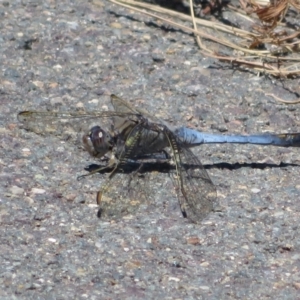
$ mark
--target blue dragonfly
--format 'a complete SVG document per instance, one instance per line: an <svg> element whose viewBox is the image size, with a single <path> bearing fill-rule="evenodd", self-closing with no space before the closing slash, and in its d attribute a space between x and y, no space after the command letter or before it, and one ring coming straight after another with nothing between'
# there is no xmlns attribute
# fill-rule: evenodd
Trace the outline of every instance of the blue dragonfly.
<svg viewBox="0 0 300 300"><path fill-rule="evenodd" d="M182 215L197 223L207 216L213 209L216 203L216 189L207 172L199 160L193 153L190 148L209 143L231 143L252 144L300 147L300 133L290 134L268 134L244 136L240 135L222 135L205 133L184 127L172 130L163 122L146 111L132 107L129 103L115 95L111 95L111 101L114 111L90 112L64 112L42 111L23 111L18 114L18 119L24 125L25 129L47 136L49 134L62 138L66 141L70 141L70 129L74 129L75 135L81 130L85 122L90 120L102 122L105 118L112 120L110 130L104 130L100 125L95 125L81 135L81 141L85 150L89 152L93 157L100 159L109 154L104 166L100 166L88 174L79 177L81 178L99 172L109 171L108 178L97 195L97 203L99 207L98 216L102 218L117 219L124 215L133 213L141 203L146 202L147 195L143 182L147 181L149 165L157 163L157 157L162 155L164 161L170 161L171 156L173 164L169 166L168 171L171 175L174 184ZM171 149L168 153L166 149Z"/></svg>

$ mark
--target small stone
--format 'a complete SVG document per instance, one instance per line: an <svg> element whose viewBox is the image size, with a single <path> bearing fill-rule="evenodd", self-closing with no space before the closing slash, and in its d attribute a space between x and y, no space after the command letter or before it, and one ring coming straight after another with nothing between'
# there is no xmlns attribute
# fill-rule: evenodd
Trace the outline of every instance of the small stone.
<svg viewBox="0 0 300 300"><path fill-rule="evenodd" d="M195 236L193 237L189 237L186 239L187 243L188 244L193 245L197 245L201 243L199 238Z"/></svg>
<svg viewBox="0 0 300 300"><path fill-rule="evenodd" d="M300 282L294 282L293 285L297 290L300 290Z"/></svg>
<svg viewBox="0 0 300 300"><path fill-rule="evenodd" d="M90 41L86 41L88 42L85 42L85 46L88 47L90 47L94 45L95 44Z"/></svg>
<svg viewBox="0 0 300 300"><path fill-rule="evenodd" d="M20 195L24 193L24 189L17 186L13 186L10 188L10 192L14 195Z"/></svg>
<svg viewBox="0 0 300 300"><path fill-rule="evenodd" d="M118 29L122 28L122 25L121 24L117 22L114 22L110 24L110 27L113 28Z"/></svg>
<svg viewBox="0 0 300 300"><path fill-rule="evenodd" d="M24 199L29 205L33 205L34 204L34 200L33 199L29 197L25 197Z"/></svg>
<svg viewBox="0 0 300 300"><path fill-rule="evenodd" d="M274 217L279 217L283 215L285 213L281 211L278 212L275 212L274 215Z"/></svg>
<svg viewBox="0 0 300 300"><path fill-rule="evenodd" d="M67 194L65 197L67 201L73 202L77 195L76 193L69 193L71 194Z"/></svg>
<svg viewBox="0 0 300 300"><path fill-rule="evenodd" d="M32 82L35 86L40 88L41 90L44 86L44 83L41 81L32 81Z"/></svg>
<svg viewBox="0 0 300 300"><path fill-rule="evenodd" d="M169 281L173 281L178 282L180 281L180 279L175 277L169 277Z"/></svg>
<svg viewBox="0 0 300 300"><path fill-rule="evenodd" d="M49 84L49 88L55 88L59 85L58 84L57 82L53 82Z"/></svg>
<svg viewBox="0 0 300 300"><path fill-rule="evenodd" d="M58 64L54 66L53 65L53 69L54 69L58 71L60 71L62 68L62 66Z"/></svg>
<svg viewBox="0 0 300 300"><path fill-rule="evenodd" d="M34 194L44 194L46 191L44 189L36 188L32 188L31 192Z"/></svg>
<svg viewBox="0 0 300 300"><path fill-rule="evenodd" d="M145 34L145 36L144 34L142 38L146 41L147 41L151 40L151 36L149 34Z"/></svg>
<svg viewBox="0 0 300 300"><path fill-rule="evenodd" d="M135 260L130 260L132 261L128 261L126 264L126 268L129 269L135 269L140 268L141 264L140 262Z"/></svg>
<svg viewBox="0 0 300 300"><path fill-rule="evenodd" d="M161 62L165 61L165 56L164 58L163 54L159 53L153 53L152 56L153 61L156 62Z"/></svg>
<svg viewBox="0 0 300 300"><path fill-rule="evenodd" d="M8 129L10 130L14 130L17 126L17 124L13 123L11 123L7 125ZM0 130L1 132L1 127Z"/></svg>
<svg viewBox="0 0 300 300"><path fill-rule="evenodd" d="M88 103L97 104L99 103L99 99L93 99L89 101L88 102Z"/></svg>

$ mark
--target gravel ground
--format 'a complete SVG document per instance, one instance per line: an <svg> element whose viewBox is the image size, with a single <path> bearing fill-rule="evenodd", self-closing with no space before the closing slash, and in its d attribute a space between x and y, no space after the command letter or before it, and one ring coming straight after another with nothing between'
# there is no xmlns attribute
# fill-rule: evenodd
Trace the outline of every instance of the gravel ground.
<svg viewBox="0 0 300 300"><path fill-rule="evenodd" d="M155 20L143 17L104 1L25 1L13 0L0 3L1 25L0 163L1 167L0 196L1 237L0 254L0 299L299 299L300 291L299 181L300 171L298 149L252 146L219 145L198 147L194 152L208 168L209 173L218 190L219 210L211 213L199 226L182 217L166 174L153 174L153 181L146 184L151 185L154 201L141 208L136 214L113 222L99 220L96 215L95 195L103 181L103 175L95 175L78 182L75 177L85 173L84 167L95 162L86 153L53 137L44 137L21 129L16 118L17 112L26 109L39 109L63 107L69 109L84 108L92 110L100 110L109 108L109 94L113 93L133 102L175 125L185 125L202 131L235 133L280 132L299 132L300 105L287 106L276 102L260 93L259 88L287 99L287 88L299 90L299 81L288 80L282 83L247 72L236 71L201 56L191 35L164 26Z"/></svg>

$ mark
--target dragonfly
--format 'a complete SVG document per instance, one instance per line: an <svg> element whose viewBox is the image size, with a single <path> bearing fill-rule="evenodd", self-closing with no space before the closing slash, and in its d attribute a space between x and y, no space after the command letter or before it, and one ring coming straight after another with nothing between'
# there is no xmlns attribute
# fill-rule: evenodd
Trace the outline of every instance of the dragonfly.
<svg viewBox="0 0 300 300"><path fill-rule="evenodd" d="M223 135L204 133L186 127L182 127L172 130L163 122L146 111L134 107L124 100L115 95L111 95L111 101L114 111L86 112L23 111L18 114L19 121L24 124L25 129L44 135L52 134L68 141L76 141L75 144L81 143L86 151L92 156L100 159L109 154L109 158L106 164L95 169L90 173L80 176L80 178L99 172L109 171L108 178L97 194L97 203L99 207L98 216L102 218L117 219L128 214L133 214L136 209L151 196L144 187L147 175L153 166L149 168L149 164L158 163L157 157L163 157L162 161L168 165L167 172L171 174L181 211L183 216L196 223L200 223L214 208L217 198L216 188L205 169L199 160L193 153L190 148L207 143L248 143L252 144L300 147L300 133L282 134L238 135ZM105 130L97 124L86 131L83 135L79 135L91 120L99 122L105 119L111 119L110 130ZM168 162L172 156L172 164Z"/></svg>
<svg viewBox="0 0 300 300"><path fill-rule="evenodd" d="M172 157L174 167L170 166L169 171L172 175L172 180L174 184L182 214L194 222L199 222L212 211L216 200L216 189L209 176L199 160L193 153L168 126L164 124L147 112L133 107L129 103L115 95L111 95L111 103L114 109L113 111L95 112L55 112L23 111L18 114L18 118L25 128L36 133L45 135L52 134L70 140L68 136L73 123L83 127L84 120L110 118L112 122L110 130L104 130L100 125L92 126L82 137L83 146L93 157L100 158L108 154L109 159L105 166L97 168L90 173L79 177L81 178L98 172L109 171L108 177L97 195L97 202L99 206L98 216L102 218L119 218L127 214L132 214L145 199L142 182L144 178L149 161L153 161L151 157L160 156L165 161ZM166 148L170 148L170 154L166 153ZM82 131L82 127L75 130ZM128 176L124 180L124 173ZM127 171L131 168L132 172Z"/></svg>

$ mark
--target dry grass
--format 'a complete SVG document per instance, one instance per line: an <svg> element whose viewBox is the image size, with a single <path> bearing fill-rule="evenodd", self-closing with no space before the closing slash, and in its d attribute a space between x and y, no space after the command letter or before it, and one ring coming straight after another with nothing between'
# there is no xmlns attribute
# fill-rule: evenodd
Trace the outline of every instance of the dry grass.
<svg viewBox="0 0 300 300"><path fill-rule="evenodd" d="M239 25L227 25L215 18L211 21L195 17L193 8L190 12L190 16L182 13L155 5L133 0L108 0L113 3L127 8L132 11L155 18L185 32L194 34L201 54L210 57L239 69L254 72L259 75L264 74L280 79L285 78L300 78L300 35L299 24L300 0L239 0L240 5L234 6L225 0L207 0L206 5L202 0L201 14L207 15L224 10L225 6L230 15L230 20L234 19ZM276 101L287 104L293 104L300 103L300 98L295 101L287 101L272 94L268 94L261 90L267 96L273 97ZM190 8L194 7L193 0L171 0L170 4L185 1L189 1ZM289 14L297 16L292 18L293 22L284 20ZM193 28L183 25L187 22L191 22ZM299 97L297 92L289 90L289 92ZM98 6L99 0L93 0L94 4Z"/></svg>
<svg viewBox="0 0 300 300"><path fill-rule="evenodd" d="M242 20L242 24L249 23L247 29L240 29L236 27L227 25L217 20L212 21L196 18L192 8L190 16L155 5L131 0L109 0L112 2L145 15L156 18L166 23L195 35L202 54L247 70L251 69L258 73L262 73L271 75L275 77L298 77L300 74L300 31L292 28L282 21L290 8L300 12L300 0L275 0L271 3L266 2L266 0L240 0L240 7L235 7L231 5L227 5L227 9L237 18ZM181 20L186 21L191 21L193 28L182 25ZM222 5L222 2L215 2L211 1L210 9L214 9L213 5ZM190 0L190 7L193 7L193 0Z"/></svg>

